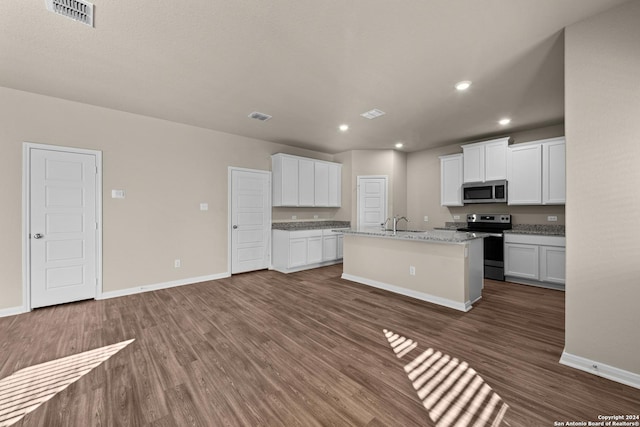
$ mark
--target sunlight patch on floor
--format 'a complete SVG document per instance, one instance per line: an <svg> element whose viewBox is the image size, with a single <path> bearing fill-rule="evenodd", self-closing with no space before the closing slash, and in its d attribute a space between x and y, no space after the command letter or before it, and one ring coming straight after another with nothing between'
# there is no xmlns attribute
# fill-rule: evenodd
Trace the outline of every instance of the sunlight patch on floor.
<svg viewBox="0 0 640 427"><path fill-rule="evenodd" d="M429 412L430 417L438 427L469 427L500 426L508 407L502 400L467 363L430 348L411 360L404 368L406 373L423 404ZM402 358L417 347L417 343L405 337L384 328L384 334L397 357Z"/></svg>
<svg viewBox="0 0 640 427"><path fill-rule="evenodd" d="M126 341L36 365L20 370L0 381L0 427L9 426L15 423L73 383L131 343L134 339Z"/></svg>

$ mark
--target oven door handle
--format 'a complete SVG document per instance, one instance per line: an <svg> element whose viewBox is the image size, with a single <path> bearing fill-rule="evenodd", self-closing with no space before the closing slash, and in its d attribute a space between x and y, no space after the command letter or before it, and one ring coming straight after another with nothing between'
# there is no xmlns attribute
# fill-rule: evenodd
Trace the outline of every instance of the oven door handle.
<svg viewBox="0 0 640 427"><path fill-rule="evenodd" d="M487 234L491 237L495 237L502 238L503 236L503 234L497 233L485 233Z"/></svg>

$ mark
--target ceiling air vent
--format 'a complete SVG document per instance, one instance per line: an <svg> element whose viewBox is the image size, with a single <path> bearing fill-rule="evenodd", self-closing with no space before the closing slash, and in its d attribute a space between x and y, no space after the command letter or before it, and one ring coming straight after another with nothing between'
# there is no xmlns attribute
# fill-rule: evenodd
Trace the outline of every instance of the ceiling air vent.
<svg viewBox="0 0 640 427"><path fill-rule="evenodd" d="M373 109L371 110L361 114L360 115L365 118L370 119L374 119L383 115L386 114L386 113L378 109Z"/></svg>
<svg viewBox="0 0 640 427"><path fill-rule="evenodd" d="M272 116L270 115L258 112L252 112L252 113L248 115L248 117L262 121L266 121L272 118Z"/></svg>
<svg viewBox="0 0 640 427"><path fill-rule="evenodd" d="M67 17L87 25L93 27L94 5L86 1L76 0L45 0L47 10Z"/></svg>

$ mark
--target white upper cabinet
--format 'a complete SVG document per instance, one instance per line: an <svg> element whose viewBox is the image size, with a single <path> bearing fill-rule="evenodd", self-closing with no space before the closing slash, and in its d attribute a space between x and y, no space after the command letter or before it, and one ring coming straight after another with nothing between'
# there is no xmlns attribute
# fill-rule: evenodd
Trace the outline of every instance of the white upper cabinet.
<svg viewBox="0 0 640 427"><path fill-rule="evenodd" d="M508 171L508 204L515 205L564 204L566 199L565 183L566 179L565 154L565 137L560 137L536 141L531 143L519 144L509 147L507 159Z"/></svg>
<svg viewBox="0 0 640 427"><path fill-rule="evenodd" d="M328 201L329 199L328 207L341 207L341 175L342 165L337 163L327 163L329 167L329 187L328 185L329 196Z"/></svg>
<svg viewBox="0 0 640 427"><path fill-rule="evenodd" d="M311 207L315 205L315 165L313 160L300 158L298 159L299 175L299 179L298 183L299 189L299 197L298 206L307 207Z"/></svg>
<svg viewBox="0 0 640 427"><path fill-rule="evenodd" d="M463 181L463 154L453 154L455 155L440 156L441 176L441 206L463 206L461 188Z"/></svg>
<svg viewBox="0 0 640 427"><path fill-rule="evenodd" d="M542 188L541 179L542 175L541 158L542 148L540 144L517 144L509 148L508 157L508 205L530 205L541 204L542 196Z"/></svg>
<svg viewBox="0 0 640 427"><path fill-rule="evenodd" d="M315 206L329 206L329 164L322 162L315 162Z"/></svg>
<svg viewBox="0 0 640 427"><path fill-rule="evenodd" d="M565 139L565 137L549 139L542 143L542 190L543 204L565 204L566 200L566 164Z"/></svg>
<svg viewBox="0 0 640 427"><path fill-rule="evenodd" d="M310 207L320 206L325 207L339 207L341 203L341 164L283 154L274 154L272 160L273 206Z"/></svg>
<svg viewBox="0 0 640 427"><path fill-rule="evenodd" d="M507 178L507 150L510 138L508 137L498 139L464 145L462 146L464 158L463 167L463 179L465 183L472 182L481 182L505 179Z"/></svg>

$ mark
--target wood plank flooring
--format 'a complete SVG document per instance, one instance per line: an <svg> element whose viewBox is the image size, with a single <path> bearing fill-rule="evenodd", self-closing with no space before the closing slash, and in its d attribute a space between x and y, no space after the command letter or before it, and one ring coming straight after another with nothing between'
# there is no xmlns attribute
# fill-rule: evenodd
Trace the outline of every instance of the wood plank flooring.
<svg viewBox="0 0 640 427"><path fill-rule="evenodd" d="M555 421L596 421L599 414L637 414L640 410L640 391L558 364L564 345L564 292L486 280L482 300L467 314L340 279L341 265L286 275L271 271L248 273L221 280L100 301L88 301L35 310L23 315L0 318L0 379L31 365L135 338L134 342L18 422L16 426L270 426L275 425L298 426L435 426L403 369L412 353L416 356L430 348L467 362L508 405L503 426L552 426ZM419 343L408 355L398 360L382 330L388 329Z"/></svg>

